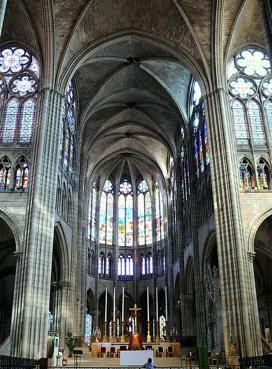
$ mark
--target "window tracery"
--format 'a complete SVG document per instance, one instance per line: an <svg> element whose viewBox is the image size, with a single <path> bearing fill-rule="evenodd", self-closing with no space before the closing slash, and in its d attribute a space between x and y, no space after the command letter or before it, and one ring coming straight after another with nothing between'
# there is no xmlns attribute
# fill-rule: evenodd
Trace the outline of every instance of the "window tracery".
<svg viewBox="0 0 272 369"><path fill-rule="evenodd" d="M36 119L37 103L37 97L39 85L39 77L40 69L37 59L28 51L17 45L6 46L0 50L0 103L2 110L2 120L0 142L6 144L15 144L13 143L27 144L31 143L33 134L34 124Z"/></svg>
<svg viewBox="0 0 272 369"><path fill-rule="evenodd" d="M271 65L267 54L259 49L253 47L249 47L236 53L229 62L227 69L227 74L232 113L235 130L236 141L237 145L253 146L253 151L256 146L265 145L267 146L270 138L266 136L266 124L271 136L271 103L270 99L272 95ZM264 118L266 115L267 123Z"/></svg>

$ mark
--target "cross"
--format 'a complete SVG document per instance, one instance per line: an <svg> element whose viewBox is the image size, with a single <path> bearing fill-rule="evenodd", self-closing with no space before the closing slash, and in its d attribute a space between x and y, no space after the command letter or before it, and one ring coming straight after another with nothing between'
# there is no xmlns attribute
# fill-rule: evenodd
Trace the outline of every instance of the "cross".
<svg viewBox="0 0 272 369"><path fill-rule="evenodd" d="M140 308L136 306L138 305L136 304L135 303L133 308L130 308L128 309L134 312L134 333L137 332L137 312L143 309Z"/></svg>

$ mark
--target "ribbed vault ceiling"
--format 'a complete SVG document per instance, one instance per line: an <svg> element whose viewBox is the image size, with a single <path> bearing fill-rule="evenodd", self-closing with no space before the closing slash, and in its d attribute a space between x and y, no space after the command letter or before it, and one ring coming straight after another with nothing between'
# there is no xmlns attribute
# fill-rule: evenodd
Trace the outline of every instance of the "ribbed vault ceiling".
<svg viewBox="0 0 272 369"><path fill-rule="evenodd" d="M75 74L80 106L83 143L83 151L88 160L88 174L111 173L117 176L119 168L123 166L124 162L129 163L132 172L138 175L151 172L156 176L167 176L167 161L169 157L175 151L177 134L181 124L185 124L188 120L188 95L192 79L192 73L183 65L162 49L150 47L145 40L128 36L127 43L123 40L108 47L87 58L85 62Z"/></svg>

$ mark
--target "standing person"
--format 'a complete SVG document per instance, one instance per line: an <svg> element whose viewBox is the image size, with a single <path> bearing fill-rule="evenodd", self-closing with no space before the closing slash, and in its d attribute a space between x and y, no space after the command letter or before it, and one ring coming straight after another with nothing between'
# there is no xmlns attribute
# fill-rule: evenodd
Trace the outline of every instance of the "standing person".
<svg viewBox="0 0 272 369"><path fill-rule="evenodd" d="M267 342L271 342L271 338L270 329L268 325L267 324L264 331L265 333L265 338Z"/></svg>
<svg viewBox="0 0 272 369"><path fill-rule="evenodd" d="M146 362L143 367L143 368L150 369L156 368L156 366L153 362L152 364L152 358L148 358L147 364Z"/></svg>

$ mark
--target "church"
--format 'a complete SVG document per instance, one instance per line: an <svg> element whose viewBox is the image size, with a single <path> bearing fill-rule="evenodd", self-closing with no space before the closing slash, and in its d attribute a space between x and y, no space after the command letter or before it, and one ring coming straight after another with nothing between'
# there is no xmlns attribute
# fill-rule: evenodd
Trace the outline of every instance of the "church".
<svg viewBox="0 0 272 369"><path fill-rule="evenodd" d="M94 342L128 342L133 332L139 332L144 343L180 342L183 353L205 347L209 354L223 355L227 364L233 357L242 358L263 355L271 350L272 307L272 4L269 0L52 0L2 0L0 4L0 345L0 355L33 359L46 358L48 336L56 335L66 354L68 338L79 337L86 346Z"/></svg>

